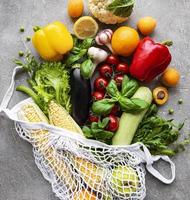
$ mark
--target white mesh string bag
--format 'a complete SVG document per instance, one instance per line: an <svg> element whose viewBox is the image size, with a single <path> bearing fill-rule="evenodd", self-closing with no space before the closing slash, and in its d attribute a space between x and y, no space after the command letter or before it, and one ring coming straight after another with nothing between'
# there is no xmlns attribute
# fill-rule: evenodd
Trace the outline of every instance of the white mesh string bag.
<svg viewBox="0 0 190 200"><path fill-rule="evenodd" d="M127 146L112 146L96 141L87 139L80 135L61 128L55 127L43 122L34 123L18 120L18 113L24 105L29 105L34 103L31 98L25 100L16 105L11 109L6 108L12 96L14 89L14 77L21 67L16 67L13 73L11 84L1 104L0 109L1 114L5 115L15 122L15 128L20 137L32 144L34 156L36 164L42 173L45 179L51 183L53 192L62 200L93 200L97 199L104 200L122 200L126 199L135 200L141 200L146 196L145 177L145 172L144 163L146 164L146 168L150 173L161 181L167 184L172 183L175 178L175 164L166 156L152 156L148 150L144 145L139 143ZM171 178L169 179L164 178L157 170L153 168L152 163L160 159L162 159L170 164L171 168Z"/></svg>

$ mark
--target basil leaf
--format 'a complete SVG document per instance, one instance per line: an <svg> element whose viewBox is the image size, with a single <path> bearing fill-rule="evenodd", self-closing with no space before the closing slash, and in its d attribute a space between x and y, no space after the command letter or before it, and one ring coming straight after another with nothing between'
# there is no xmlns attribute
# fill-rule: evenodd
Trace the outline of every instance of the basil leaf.
<svg viewBox="0 0 190 200"><path fill-rule="evenodd" d="M66 64L67 66L71 66L73 64L77 61L81 59L87 52L87 51L88 50L84 49L82 50L76 55L73 54L69 55L68 59L66 60Z"/></svg>
<svg viewBox="0 0 190 200"><path fill-rule="evenodd" d="M90 138L92 138L93 137L92 132L90 128L86 126L85 125L82 129L83 133L84 133L85 137Z"/></svg>
<svg viewBox="0 0 190 200"><path fill-rule="evenodd" d="M81 69L80 67L81 71L81 74L85 79L89 79L92 75L92 74L94 71L94 64L91 59L89 59L85 60L81 65Z"/></svg>
<svg viewBox="0 0 190 200"><path fill-rule="evenodd" d="M134 95L137 90L139 86L138 82L136 80L132 79L133 80L128 80L126 76L125 76L122 82L122 86L121 93L124 97L130 98Z"/></svg>
<svg viewBox="0 0 190 200"><path fill-rule="evenodd" d="M110 120L108 117L106 119L105 117L102 121L102 128L104 129L108 124Z"/></svg>
<svg viewBox="0 0 190 200"><path fill-rule="evenodd" d="M98 128L98 123L97 122L93 122L91 125L91 129L98 129L99 127Z"/></svg>
<svg viewBox="0 0 190 200"><path fill-rule="evenodd" d="M106 89L108 94L110 94L108 95L112 97L116 97L120 96L120 94L115 81L113 80L112 79Z"/></svg>
<svg viewBox="0 0 190 200"><path fill-rule="evenodd" d="M139 99L130 99L123 97L122 96L119 100L119 105L120 103L121 109L125 112L129 112L134 113L142 111L146 109L147 107L148 109L149 104L143 100Z"/></svg>
<svg viewBox="0 0 190 200"><path fill-rule="evenodd" d="M94 39L92 38L87 38L84 40L83 41L80 47L82 49L88 49L93 45Z"/></svg>
<svg viewBox="0 0 190 200"><path fill-rule="evenodd" d="M132 98L131 100L135 105L139 107L137 110L138 112L146 109L150 106L150 104L143 100L138 98Z"/></svg>
<svg viewBox="0 0 190 200"><path fill-rule="evenodd" d="M104 115L109 114L114 106L116 101L112 99L102 99L102 100L94 102L92 106L92 111L96 114L100 115Z"/></svg>
<svg viewBox="0 0 190 200"><path fill-rule="evenodd" d="M107 142L109 140L111 140L114 135L114 133L109 131L102 130L98 130L100 131L94 134L96 135L94 135L96 139L100 141Z"/></svg>
<svg viewBox="0 0 190 200"><path fill-rule="evenodd" d="M114 15L122 17L129 17L131 14L132 13L135 1L136 0L113 0L112 3L109 4L106 9L109 11L111 11Z"/></svg>

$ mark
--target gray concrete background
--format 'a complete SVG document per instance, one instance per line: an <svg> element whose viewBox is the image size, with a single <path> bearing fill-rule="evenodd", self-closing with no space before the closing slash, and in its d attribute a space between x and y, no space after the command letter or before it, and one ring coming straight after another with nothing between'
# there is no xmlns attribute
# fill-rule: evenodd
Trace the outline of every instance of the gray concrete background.
<svg viewBox="0 0 190 200"><path fill-rule="evenodd" d="M174 45L171 49L173 56L173 61L172 65L176 66L180 70L182 75L182 79L180 84L177 88L170 90L170 100L168 104L162 108L162 112L165 116L169 107L174 108L175 112L174 118L178 121L182 121L183 119L187 118L184 134L189 132L190 106L189 102L190 68L189 54L190 50L190 26L189 22L190 16L190 0L182 0L178 1L170 0L137 0L136 7L131 19L127 24L134 26L138 18L142 16L150 15L156 18L158 22L157 30L153 36L158 42L168 38L174 40ZM17 55L19 50L25 50L23 43L26 37L32 33L32 26L37 25L43 25L56 20L60 20L67 24L72 31L72 21L68 18L66 10L66 0L0 0L0 101L3 97L3 94L6 92L14 65L12 61ZM21 139L19 137L14 129L12 121L2 118L0 120L0 200L57 200L52 192L49 183L45 181L36 166L33 159L31 146ZM176 165L176 180L172 185L168 186L161 183L148 174L146 175L147 193L146 200L190 200L190 192L189 188L190 182L190 146L186 151L172 158ZM11 106L22 100L26 96L15 92L13 101L11 102ZM167 166L160 162L159 167L167 175ZM21 25L25 27L26 32L22 34L18 32ZM177 102L179 98L184 98L184 104L179 106ZM24 80L23 75L16 78L18 84ZM31 49L29 42L27 46Z"/></svg>

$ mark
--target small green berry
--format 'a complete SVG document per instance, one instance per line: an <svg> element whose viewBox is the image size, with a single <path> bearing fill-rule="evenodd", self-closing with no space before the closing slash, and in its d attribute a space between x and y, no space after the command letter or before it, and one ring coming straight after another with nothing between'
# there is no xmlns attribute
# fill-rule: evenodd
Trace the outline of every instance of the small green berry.
<svg viewBox="0 0 190 200"><path fill-rule="evenodd" d="M178 104L182 104L183 103L183 99L179 99L178 102Z"/></svg>
<svg viewBox="0 0 190 200"><path fill-rule="evenodd" d="M168 112L171 116L172 115L174 114L174 110L173 109L169 109Z"/></svg>
<svg viewBox="0 0 190 200"><path fill-rule="evenodd" d="M24 52L23 51L19 51L19 55L20 57L24 56Z"/></svg>
<svg viewBox="0 0 190 200"><path fill-rule="evenodd" d="M26 39L26 40L28 43L31 39L31 37L27 36Z"/></svg>
<svg viewBox="0 0 190 200"><path fill-rule="evenodd" d="M23 26L20 27L20 32L24 32L25 30Z"/></svg>

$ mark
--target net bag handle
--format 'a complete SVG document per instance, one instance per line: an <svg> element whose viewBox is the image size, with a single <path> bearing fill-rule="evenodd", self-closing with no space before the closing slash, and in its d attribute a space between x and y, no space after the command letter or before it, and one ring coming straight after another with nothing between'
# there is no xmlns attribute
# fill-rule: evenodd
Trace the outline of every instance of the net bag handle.
<svg viewBox="0 0 190 200"><path fill-rule="evenodd" d="M8 105L12 97L14 92L15 82L15 78L17 74L21 69L22 71L22 66L18 66L16 67L15 67L12 74L11 81L10 85L7 91L4 96L0 105L0 112L8 107Z"/></svg>
<svg viewBox="0 0 190 200"><path fill-rule="evenodd" d="M148 149L145 145L141 143L137 143L137 144L121 147L130 150L138 156L140 157L143 163L146 163L146 168L150 174L151 174L155 177L162 182L166 184L170 184L174 181L175 177L175 165L170 159L168 156L152 156ZM3 112L11 119L18 122L19 123L24 125L24 126L32 129L32 127L39 128L39 129L43 128L52 131L53 128L57 133L61 135L63 130L63 129L55 127L53 127L50 125L42 123L30 123L18 120L16 120L11 116L10 112L7 108L14 92L15 82L15 78L17 74L23 68L20 66L16 66L18 67L14 68L11 80L11 83L0 105L0 113ZM160 172L153 167L153 163L161 159L170 164L171 172L171 178L169 179L165 178ZM69 136L67 137L76 137L76 135L70 134L70 131L66 130L63 131ZM84 140L84 138L77 136L79 140ZM110 148L110 146L107 147ZM132 148L135 147L137 148Z"/></svg>
<svg viewBox="0 0 190 200"><path fill-rule="evenodd" d="M162 182L166 184L171 184L175 179L176 174L175 171L175 165L171 159L167 156L158 155L156 156L152 156L150 152L147 147L143 144L142 143L138 143L136 144L140 147L139 148L136 153L142 160L143 163L146 163L146 167L147 171L155 177ZM165 178L158 170L153 167L153 163L159 161L159 160L163 160L164 161L170 165L171 173L171 178Z"/></svg>

